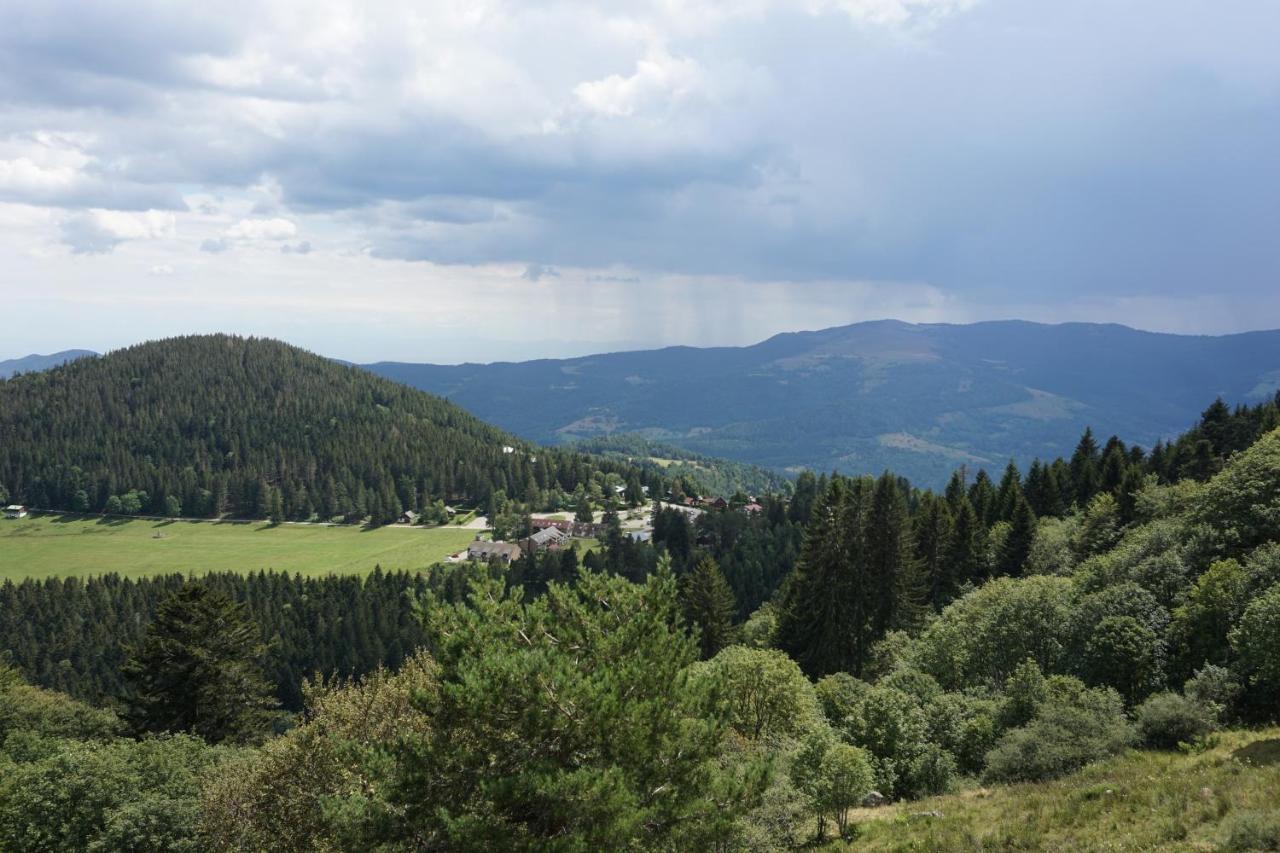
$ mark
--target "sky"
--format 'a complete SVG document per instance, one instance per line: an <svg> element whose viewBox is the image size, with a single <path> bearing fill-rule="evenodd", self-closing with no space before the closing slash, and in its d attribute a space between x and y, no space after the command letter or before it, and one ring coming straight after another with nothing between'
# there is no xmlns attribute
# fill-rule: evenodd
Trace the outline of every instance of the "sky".
<svg viewBox="0 0 1280 853"><path fill-rule="evenodd" d="M1280 326L1280 6L1272 0L446 0L439 2L153 2L0 0L0 358L79 347L102 351L161 336L218 331L271 336L350 360L495 361L678 344L745 344L785 331L882 318L941 323L1006 318L1119 322L1145 329L1214 334Z"/></svg>

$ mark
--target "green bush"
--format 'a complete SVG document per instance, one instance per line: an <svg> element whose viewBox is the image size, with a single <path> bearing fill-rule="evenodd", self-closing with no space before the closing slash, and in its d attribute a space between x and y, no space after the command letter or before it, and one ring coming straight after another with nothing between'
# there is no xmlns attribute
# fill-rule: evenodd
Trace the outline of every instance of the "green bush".
<svg viewBox="0 0 1280 853"><path fill-rule="evenodd" d="M1232 816L1226 821L1227 837L1225 847L1226 851L1251 851L1280 851L1280 811L1268 812L1242 812Z"/></svg>
<svg viewBox="0 0 1280 853"><path fill-rule="evenodd" d="M986 780L997 782L1036 781L1059 777L1097 760L1116 754L1133 743L1136 733L1124 714L1122 701L1118 693L1108 688L1087 688L1075 678L1054 677L1047 680L1047 696L1029 723L1006 733L987 757Z"/></svg>
<svg viewBox="0 0 1280 853"><path fill-rule="evenodd" d="M1179 743L1193 743L1216 728L1216 716L1212 707L1173 692L1164 692L1151 696L1137 708L1135 714L1140 735L1145 743L1156 748L1170 749L1177 747Z"/></svg>
<svg viewBox="0 0 1280 853"><path fill-rule="evenodd" d="M0 849L55 851L193 851L202 849L197 831L200 779L227 753L187 734L133 741L119 740L103 743L52 740L47 756L7 768L0 786Z"/></svg>
<svg viewBox="0 0 1280 853"><path fill-rule="evenodd" d="M1211 664L1207 664L1198 670L1184 683L1184 695L1212 710L1218 723L1228 718L1233 714L1236 701L1242 692L1242 688L1238 680L1227 668Z"/></svg>

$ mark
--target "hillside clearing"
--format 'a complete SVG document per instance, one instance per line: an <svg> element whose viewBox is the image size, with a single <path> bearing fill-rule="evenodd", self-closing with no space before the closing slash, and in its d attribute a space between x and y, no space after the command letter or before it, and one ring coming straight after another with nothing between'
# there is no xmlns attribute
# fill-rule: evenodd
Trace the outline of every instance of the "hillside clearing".
<svg viewBox="0 0 1280 853"><path fill-rule="evenodd" d="M273 569L310 575L367 573L379 564L384 570L421 570L466 547L476 532L456 527L432 528L365 528L338 526L273 524L266 522L165 521L49 515L19 520L0 520L0 579L11 579L98 575L113 572L132 578L169 572L250 571Z"/></svg>
<svg viewBox="0 0 1280 853"><path fill-rule="evenodd" d="M948 850L993 851L1195 851L1229 849L1277 849L1225 846L1245 825L1270 826L1280 844L1280 728L1253 731L1234 731L1221 734L1215 746L1200 754L1139 750L1089 767L1069 777L1047 783L976 789L857 813L858 834L852 844L829 844L830 849L939 851Z"/></svg>

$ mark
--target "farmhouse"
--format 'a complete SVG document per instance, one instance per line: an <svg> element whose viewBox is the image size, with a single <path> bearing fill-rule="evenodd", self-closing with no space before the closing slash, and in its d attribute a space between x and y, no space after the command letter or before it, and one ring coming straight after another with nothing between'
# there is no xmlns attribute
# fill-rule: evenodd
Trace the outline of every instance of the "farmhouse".
<svg viewBox="0 0 1280 853"><path fill-rule="evenodd" d="M419 514L411 510L406 510L401 515L398 521L401 523L411 525L416 524L419 518Z"/></svg>
<svg viewBox="0 0 1280 853"><path fill-rule="evenodd" d="M557 550L570 540L570 536L565 532L555 527L546 527L536 532L521 542L521 546L529 552L547 550Z"/></svg>
<svg viewBox="0 0 1280 853"><path fill-rule="evenodd" d="M28 508L24 505L8 505L4 509L5 518L16 519L24 518L28 516Z"/></svg>
<svg viewBox="0 0 1280 853"><path fill-rule="evenodd" d="M467 554L469 559L485 561L496 558L505 563L509 563L519 558L522 552L519 545L502 541L494 542L484 541L477 539L469 545Z"/></svg>

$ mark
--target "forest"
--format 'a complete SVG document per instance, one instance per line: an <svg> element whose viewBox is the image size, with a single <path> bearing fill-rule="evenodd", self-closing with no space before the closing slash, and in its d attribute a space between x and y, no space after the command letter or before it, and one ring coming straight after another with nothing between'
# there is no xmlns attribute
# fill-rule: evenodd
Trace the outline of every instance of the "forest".
<svg viewBox="0 0 1280 853"><path fill-rule="evenodd" d="M45 510L176 517L391 522L407 509L421 511L455 501L484 505L499 490L538 509L559 509L577 489L612 474L620 483L661 487L661 475L567 450L538 448L488 425L442 399L276 341L213 334L155 341L0 382L0 503L15 501Z"/></svg>
<svg viewBox="0 0 1280 853"><path fill-rule="evenodd" d="M0 681L0 849L308 850L507 849L781 850L883 839L866 804L903 803L956 791L1067 780L1083 768L1138 755L1212 756L1247 729L1275 725L1280 696L1280 401L1233 409L1217 401L1184 436L1146 451L1087 432L1070 455L996 477L959 471L940 495L895 477L800 476L789 499L764 497L760 512L658 510L652 542L635 542L611 519L599 552L542 552L509 565L451 564L422 575L378 572L365 579L303 579L279 574L7 583L0 589L0 642L10 655ZM1203 809L1198 798L1164 797L1155 846L1177 846L1198 833L1222 849L1265 849L1280 843L1280 805L1253 793ZM1239 762L1227 782L1260 792L1275 782L1272 767ZM1174 775L1148 784L1173 791Z"/></svg>

